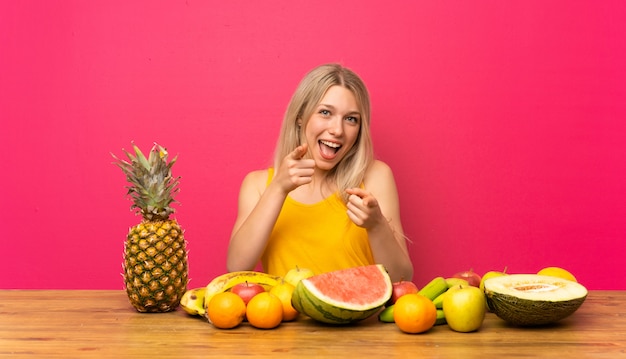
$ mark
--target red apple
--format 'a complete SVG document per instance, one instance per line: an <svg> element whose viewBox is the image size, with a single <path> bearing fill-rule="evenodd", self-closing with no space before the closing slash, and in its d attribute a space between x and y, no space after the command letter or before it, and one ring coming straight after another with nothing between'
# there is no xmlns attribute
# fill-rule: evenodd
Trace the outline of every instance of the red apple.
<svg viewBox="0 0 626 359"><path fill-rule="evenodd" d="M453 275L454 278L458 278L463 279L467 281L469 285L476 287L480 287L481 277L481 276L476 273L471 269L468 271L459 272Z"/></svg>
<svg viewBox="0 0 626 359"><path fill-rule="evenodd" d="M392 295L389 300L388 305L396 304L395 303L399 297L407 294L418 293L418 287L413 283L414 282L401 280L392 284Z"/></svg>
<svg viewBox="0 0 626 359"><path fill-rule="evenodd" d="M250 300L256 295L265 291L264 287L259 284L254 283L250 283L246 281L247 282L237 284L231 288L231 291L241 297L246 305L247 305Z"/></svg>

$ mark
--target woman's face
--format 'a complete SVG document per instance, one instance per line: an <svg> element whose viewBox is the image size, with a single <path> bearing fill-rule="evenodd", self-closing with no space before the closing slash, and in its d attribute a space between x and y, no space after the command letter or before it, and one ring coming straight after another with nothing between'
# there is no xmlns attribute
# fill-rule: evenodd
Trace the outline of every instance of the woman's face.
<svg viewBox="0 0 626 359"><path fill-rule="evenodd" d="M317 168L327 171L335 167L354 145L358 136L361 123L361 119L356 100L352 92L344 87L335 85L329 88L307 122L304 135L309 147L309 152L315 161Z"/></svg>

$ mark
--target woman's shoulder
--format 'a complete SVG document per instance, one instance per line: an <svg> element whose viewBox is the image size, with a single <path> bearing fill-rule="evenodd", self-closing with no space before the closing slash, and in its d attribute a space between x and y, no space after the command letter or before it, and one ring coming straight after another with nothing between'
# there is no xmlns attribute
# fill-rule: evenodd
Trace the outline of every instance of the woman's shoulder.
<svg viewBox="0 0 626 359"><path fill-rule="evenodd" d="M390 166L384 162L379 160L375 160L369 167L365 172L364 181L366 188L374 186L383 185L390 183L395 183L394 178L392 170Z"/></svg>
<svg viewBox="0 0 626 359"><path fill-rule="evenodd" d="M368 168L365 173L365 178L371 177L374 176L387 176L392 175L392 170L390 166L384 162L380 160L374 160L373 162Z"/></svg>
<svg viewBox="0 0 626 359"><path fill-rule="evenodd" d="M245 177L243 181L243 185L259 188L265 188L265 187L269 181L273 171L271 168L267 169L255 170L248 173Z"/></svg>

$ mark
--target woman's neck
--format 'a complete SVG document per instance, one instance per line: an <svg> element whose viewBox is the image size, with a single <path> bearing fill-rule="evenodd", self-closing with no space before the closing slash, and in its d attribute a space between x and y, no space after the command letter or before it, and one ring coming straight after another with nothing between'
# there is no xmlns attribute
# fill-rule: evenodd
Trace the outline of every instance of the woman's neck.
<svg viewBox="0 0 626 359"><path fill-rule="evenodd" d="M292 199L305 204L313 204L321 201L335 193L337 190L336 185L326 176L326 172L322 177L317 171L310 183L299 187L292 191L289 195Z"/></svg>

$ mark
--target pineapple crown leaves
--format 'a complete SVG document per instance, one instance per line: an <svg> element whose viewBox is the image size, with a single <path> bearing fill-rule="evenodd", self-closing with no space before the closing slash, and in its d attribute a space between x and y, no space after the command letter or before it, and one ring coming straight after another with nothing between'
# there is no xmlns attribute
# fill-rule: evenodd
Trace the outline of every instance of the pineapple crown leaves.
<svg viewBox="0 0 626 359"><path fill-rule="evenodd" d="M166 220L175 210L170 205L176 202L173 197L179 190L178 186L180 177L172 177L171 169L178 156L176 156L168 162L168 153L166 149L155 143L147 158L136 145L132 143L134 154L123 149L129 161L120 159L113 154L111 154L115 160L114 164L121 168L129 183L127 195L131 197L132 201L131 210L135 209L147 220Z"/></svg>

